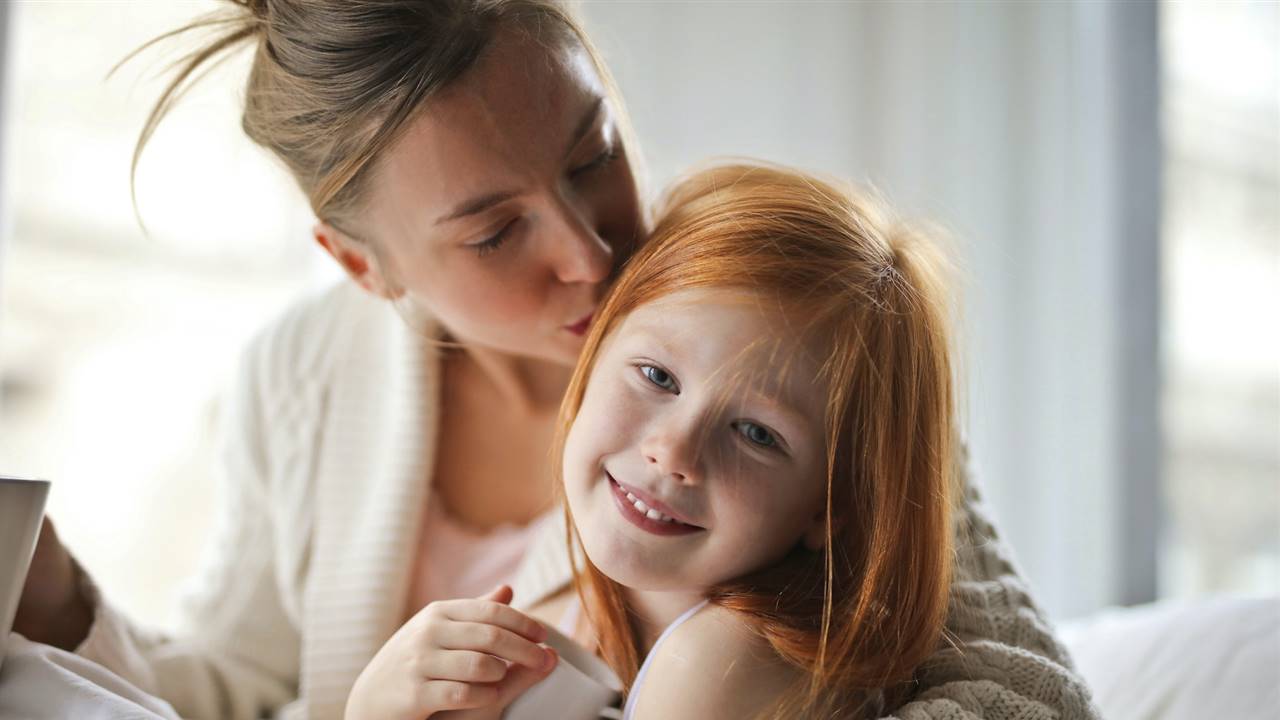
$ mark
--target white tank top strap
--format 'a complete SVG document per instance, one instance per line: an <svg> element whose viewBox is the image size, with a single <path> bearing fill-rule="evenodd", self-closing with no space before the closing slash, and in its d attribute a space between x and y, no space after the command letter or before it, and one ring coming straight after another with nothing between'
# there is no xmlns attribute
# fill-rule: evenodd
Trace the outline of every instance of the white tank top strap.
<svg viewBox="0 0 1280 720"><path fill-rule="evenodd" d="M628 693L622 716L624 720L632 720L638 691L644 680L651 663L659 648L671 633L705 607L709 601L704 599L687 610L679 616L669 625L664 630L646 656Z"/></svg>
<svg viewBox="0 0 1280 720"><path fill-rule="evenodd" d="M562 634L571 638L576 636L576 631L581 615L581 607L579 599L575 591L571 597L557 625L557 627Z"/></svg>

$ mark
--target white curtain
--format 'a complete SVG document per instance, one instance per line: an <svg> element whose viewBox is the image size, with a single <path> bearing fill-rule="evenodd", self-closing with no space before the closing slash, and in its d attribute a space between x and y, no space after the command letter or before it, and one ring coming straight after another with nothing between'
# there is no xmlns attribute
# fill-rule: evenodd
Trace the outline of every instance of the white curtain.
<svg viewBox="0 0 1280 720"><path fill-rule="evenodd" d="M658 188L683 167L714 155L750 155L871 182L908 214L938 220L956 233L963 265L968 429L980 480L1039 597L1057 617L1071 617L1110 603L1146 601L1155 597L1158 520L1157 336L1159 179L1157 7L1152 3L741 3L585 3L584 16L622 86Z"/></svg>

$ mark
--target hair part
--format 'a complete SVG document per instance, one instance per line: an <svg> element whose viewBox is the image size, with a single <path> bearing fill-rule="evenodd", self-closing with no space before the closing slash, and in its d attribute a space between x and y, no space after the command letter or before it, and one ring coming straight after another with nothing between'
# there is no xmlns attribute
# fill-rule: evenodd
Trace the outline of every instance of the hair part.
<svg viewBox="0 0 1280 720"><path fill-rule="evenodd" d="M690 288L734 288L753 292L805 318L806 347L822 348L819 378L829 390L824 420L826 456L825 544L818 553L798 545L781 563L709 589L710 602L735 612L787 662L803 670L808 680L764 713L773 717L852 717L870 711L879 690L893 696L940 643L949 596L957 446L951 362L946 262L929 236L892 220L872 196L781 167L737 164L711 168L690 175L670 189L653 235L632 260L602 304L561 408L560 449L581 405L590 373L604 342L632 310L666 295ZM575 558L576 586L598 632L603 654L629 688L640 666L639 639L621 588L585 558ZM571 546L579 553L581 544L571 528Z"/></svg>

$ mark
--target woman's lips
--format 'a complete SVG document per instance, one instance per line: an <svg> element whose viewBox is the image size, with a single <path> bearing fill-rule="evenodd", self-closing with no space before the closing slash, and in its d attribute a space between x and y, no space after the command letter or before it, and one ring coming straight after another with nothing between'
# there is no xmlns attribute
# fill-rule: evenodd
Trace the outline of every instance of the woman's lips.
<svg viewBox="0 0 1280 720"><path fill-rule="evenodd" d="M564 326L565 329L578 336L584 335L589 328L593 313L588 313L573 324Z"/></svg>
<svg viewBox="0 0 1280 720"><path fill-rule="evenodd" d="M667 506L655 502L651 505L632 490L621 485L610 475L606 473L615 504L621 515L632 524L652 534L665 536L689 534L705 530L703 528L686 523L674 517ZM637 500L648 510L644 513L636 505ZM669 519L651 517L656 513Z"/></svg>

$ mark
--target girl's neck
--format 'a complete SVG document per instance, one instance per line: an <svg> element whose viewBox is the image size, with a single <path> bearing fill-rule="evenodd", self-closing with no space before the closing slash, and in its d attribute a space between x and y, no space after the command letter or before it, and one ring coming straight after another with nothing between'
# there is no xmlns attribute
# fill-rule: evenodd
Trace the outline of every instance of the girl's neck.
<svg viewBox="0 0 1280 720"><path fill-rule="evenodd" d="M643 648L646 653L653 648L662 632L683 613L706 598L700 591L652 591L628 589L624 590L625 599L636 619L638 632Z"/></svg>

